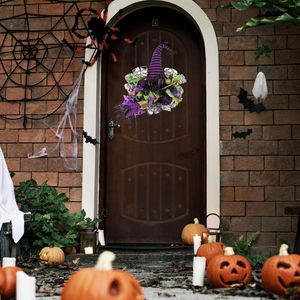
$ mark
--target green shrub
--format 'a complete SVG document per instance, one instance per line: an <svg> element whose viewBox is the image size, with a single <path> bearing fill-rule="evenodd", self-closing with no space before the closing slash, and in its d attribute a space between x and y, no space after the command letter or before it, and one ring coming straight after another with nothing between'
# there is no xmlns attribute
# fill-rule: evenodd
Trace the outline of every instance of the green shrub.
<svg viewBox="0 0 300 300"><path fill-rule="evenodd" d="M26 252L46 246L51 246L66 247L79 245L79 235L82 230L93 227L98 223L98 219L93 220L86 217L84 210L72 213L66 208L65 204L68 200L68 197L63 193L58 194L57 190L55 188L48 186L46 182L39 186L37 184L35 180L32 179L25 182L22 182L15 192L16 196L16 199L21 211L26 212L31 212L33 215L31 221L25 224L25 233L21 240L21 248Z"/></svg>

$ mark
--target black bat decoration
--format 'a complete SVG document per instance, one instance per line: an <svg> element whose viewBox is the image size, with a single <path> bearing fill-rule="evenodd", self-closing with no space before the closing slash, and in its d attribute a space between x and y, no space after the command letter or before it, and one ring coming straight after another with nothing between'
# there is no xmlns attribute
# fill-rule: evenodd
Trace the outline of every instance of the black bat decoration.
<svg viewBox="0 0 300 300"><path fill-rule="evenodd" d="M256 112L258 113L262 111L266 110L266 108L263 103L257 103L259 104L254 103L254 101L249 98L248 97L248 92L245 90L241 88L240 87L240 92L238 96L239 100L239 103L243 104L244 108L247 109L251 112Z"/></svg>
<svg viewBox="0 0 300 300"><path fill-rule="evenodd" d="M100 143L96 140L98 139L95 139L90 136L89 136L87 132L83 131L83 136L85 139L85 143L90 143L94 145L98 144Z"/></svg>
<svg viewBox="0 0 300 300"><path fill-rule="evenodd" d="M247 129L247 131L241 132L236 132L232 133L232 136L235 138L241 138L245 139L246 137L247 136L251 134L252 133L252 129Z"/></svg>

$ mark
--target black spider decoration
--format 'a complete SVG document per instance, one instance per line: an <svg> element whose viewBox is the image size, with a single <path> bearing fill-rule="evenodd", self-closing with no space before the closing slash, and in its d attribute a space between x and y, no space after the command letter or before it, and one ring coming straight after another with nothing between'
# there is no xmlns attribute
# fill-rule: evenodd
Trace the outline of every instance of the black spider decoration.
<svg viewBox="0 0 300 300"><path fill-rule="evenodd" d="M89 36L90 40L89 44L83 47L74 48L71 43L64 39L64 41L68 46L70 48L75 51L81 51L87 48L96 50L95 51L93 58L88 64L89 65L94 64L102 52L103 53L105 51L109 53L113 62L117 62L117 56L113 52L111 48L111 44L115 41L120 40L128 44L133 44L136 42L129 39L120 36L120 31L117 27L107 26L106 24L108 11L108 7L112 0L106 0L103 11L99 12L92 8L83 8L78 11L75 17L75 21L72 27L72 32L77 38L86 40ZM83 34L78 32L78 28L79 20L84 19L83 15L85 12L89 12L95 15L88 20L86 29L87 33ZM121 18L122 10L118 11L118 17Z"/></svg>
<svg viewBox="0 0 300 300"><path fill-rule="evenodd" d="M255 112L259 113L262 111L266 110L266 108L262 102L261 104L261 102L257 104L252 100L249 98L248 97L248 92L245 90L241 88L240 87L240 92L238 96L239 100L239 103L243 104L244 108L249 110L251 112Z"/></svg>
<svg viewBox="0 0 300 300"><path fill-rule="evenodd" d="M241 132L235 131L237 132L232 133L232 136L235 138L242 138L244 139L252 133L252 129L247 129L247 131L243 131Z"/></svg>

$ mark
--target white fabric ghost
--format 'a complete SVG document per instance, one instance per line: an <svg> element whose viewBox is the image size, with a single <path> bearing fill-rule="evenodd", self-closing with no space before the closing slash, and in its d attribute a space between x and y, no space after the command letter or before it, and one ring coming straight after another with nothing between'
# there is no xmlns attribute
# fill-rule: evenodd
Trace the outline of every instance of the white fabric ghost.
<svg viewBox="0 0 300 300"><path fill-rule="evenodd" d="M252 91L253 94L255 98L259 100L263 100L267 98L268 92L266 78L263 72L259 72L257 75Z"/></svg>
<svg viewBox="0 0 300 300"><path fill-rule="evenodd" d="M24 213L19 210L16 202L13 183L8 170L7 166L1 147L0 148L0 230L3 223L12 222L12 236L15 243L17 243L24 234Z"/></svg>

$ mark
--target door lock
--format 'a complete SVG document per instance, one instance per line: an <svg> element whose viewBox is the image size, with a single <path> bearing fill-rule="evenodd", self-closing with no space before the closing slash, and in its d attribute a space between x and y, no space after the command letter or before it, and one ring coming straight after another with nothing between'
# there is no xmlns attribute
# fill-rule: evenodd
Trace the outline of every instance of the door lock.
<svg viewBox="0 0 300 300"><path fill-rule="evenodd" d="M111 119L108 122L108 130L107 134L109 139L112 140L114 139L114 128L119 128L122 126L115 121Z"/></svg>

